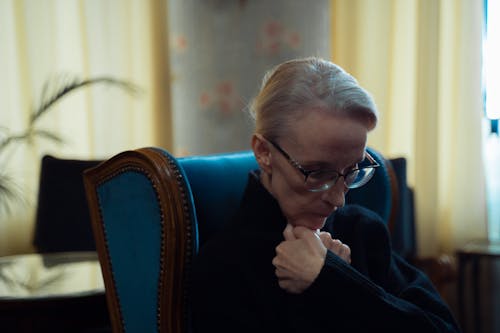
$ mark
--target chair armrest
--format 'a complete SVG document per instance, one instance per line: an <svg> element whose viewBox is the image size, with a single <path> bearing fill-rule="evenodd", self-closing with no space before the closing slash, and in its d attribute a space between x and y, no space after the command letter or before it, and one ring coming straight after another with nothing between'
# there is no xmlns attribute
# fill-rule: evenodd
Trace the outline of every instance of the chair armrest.
<svg viewBox="0 0 500 333"><path fill-rule="evenodd" d="M444 290L447 285L452 282L456 280L457 274L457 268L456 261L454 257L446 254L442 254L437 257L433 257L415 258L412 261L413 265L417 267L426 273L441 295L444 295Z"/></svg>

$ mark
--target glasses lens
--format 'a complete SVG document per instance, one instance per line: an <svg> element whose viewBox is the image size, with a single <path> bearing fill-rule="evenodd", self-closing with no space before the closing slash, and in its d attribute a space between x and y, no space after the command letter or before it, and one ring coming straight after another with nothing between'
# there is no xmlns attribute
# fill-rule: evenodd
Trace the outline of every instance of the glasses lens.
<svg viewBox="0 0 500 333"><path fill-rule="evenodd" d="M358 188L366 184L373 176L375 172L375 168L373 167L368 167L357 170L356 175L355 177L350 177L350 174L346 176L346 178L345 182L347 187L351 189Z"/></svg>
<svg viewBox="0 0 500 333"><path fill-rule="evenodd" d="M350 171L344 177L344 184L350 189L358 188L366 184L373 176L375 172L375 168L379 166L376 162L374 163L367 158L362 161L364 162L359 163L358 168ZM306 186L309 191L316 192L324 191L335 185L341 174L335 171L323 171L316 171L309 174L306 179Z"/></svg>
<svg viewBox="0 0 500 333"><path fill-rule="evenodd" d="M306 184L307 188L311 191L321 191L326 190L336 183L339 177L338 173L334 171L317 171L309 174L306 180Z"/></svg>
<svg viewBox="0 0 500 333"><path fill-rule="evenodd" d="M345 179L344 181L347 187L348 186L349 188L349 185L357 181L359 178L360 173L362 173L361 170L357 169L353 170L352 170L345 175Z"/></svg>

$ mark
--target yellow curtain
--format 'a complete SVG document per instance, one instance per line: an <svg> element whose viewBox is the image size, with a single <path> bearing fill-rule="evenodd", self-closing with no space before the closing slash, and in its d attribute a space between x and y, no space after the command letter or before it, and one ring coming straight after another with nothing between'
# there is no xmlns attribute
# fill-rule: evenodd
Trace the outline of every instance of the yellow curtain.
<svg viewBox="0 0 500 333"><path fill-rule="evenodd" d="M380 111L380 123L369 139L369 144L391 156L405 156L408 160L408 175L410 184L414 187L416 196L416 223L419 255L432 255L442 251L449 252L470 239L486 237L485 183L482 158L482 136L481 57L483 10L483 1L465 0L331 0L333 60L353 74L374 96Z"/></svg>
<svg viewBox="0 0 500 333"><path fill-rule="evenodd" d="M35 140L32 146L20 145L0 154L0 171L13 177L20 188L26 201L14 205L10 215L0 215L0 255L32 251L31 245L40 158L49 153L62 158L101 159L109 157L121 151L143 146L158 145L171 149L168 91L167 45L166 0L135 1L131 0L89 0L85 1L45 0L1 0L0 5L0 74L0 125L4 129L0 135L20 133L25 129L33 106L39 102L43 84L49 79L53 81L61 74L82 79L105 76L126 80L139 86L143 92L137 96L133 96L114 86L95 85L78 90L64 98L55 108L41 118L38 127L52 131L63 137L67 143L59 146L41 139Z"/></svg>

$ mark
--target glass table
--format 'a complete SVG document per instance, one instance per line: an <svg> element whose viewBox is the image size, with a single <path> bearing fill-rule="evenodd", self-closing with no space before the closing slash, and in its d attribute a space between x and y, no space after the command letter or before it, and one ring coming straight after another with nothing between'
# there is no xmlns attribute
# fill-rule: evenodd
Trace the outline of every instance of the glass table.
<svg viewBox="0 0 500 333"><path fill-rule="evenodd" d="M0 331L5 332L43 332L47 331L56 332L104 332L110 325L106 304L104 286L97 254L93 252L65 252L45 254L30 254L0 257Z"/></svg>

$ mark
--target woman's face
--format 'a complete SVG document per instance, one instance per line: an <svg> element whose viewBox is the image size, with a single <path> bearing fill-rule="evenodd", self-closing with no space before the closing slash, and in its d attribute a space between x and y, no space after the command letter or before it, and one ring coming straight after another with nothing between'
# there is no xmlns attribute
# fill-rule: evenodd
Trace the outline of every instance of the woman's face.
<svg viewBox="0 0 500 333"><path fill-rule="evenodd" d="M361 122L341 116L333 115L323 110L314 110L308 112L293 124L287 136L279 139L276 143L306 170L326 169L335 170L344 174L361 162L364 157L368 130ZM327 217L339 207L344 205L347 190L342 177L328 190L320 192L311 192L306 189L304 182L304 175L287 160L285 156L267 142L269 151L269 168L262 171L268 174L267 180L264 185L278 201L282 211L290 224L297 226L303 226L315 230L323 227Z"/></svg>

